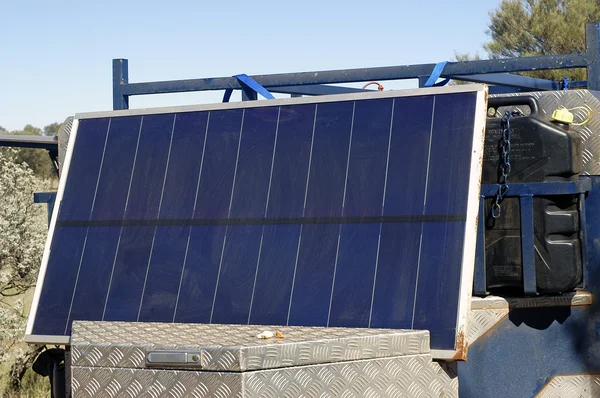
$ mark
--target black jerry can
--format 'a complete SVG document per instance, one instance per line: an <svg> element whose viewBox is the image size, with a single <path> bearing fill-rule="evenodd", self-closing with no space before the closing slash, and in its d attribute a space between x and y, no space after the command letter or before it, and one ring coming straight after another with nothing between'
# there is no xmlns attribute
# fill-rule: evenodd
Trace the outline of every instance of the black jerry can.
<svg viewBox="0 0 600 398"><path fill-rule="evenodd" d="M508 177L508 184L522 182L566 181L578 179L582 168L582 142L578 133L569 130L568 125L543 120L540 116L537 103L533 97L502 97L489 99L488 109L509 108L525 105L531 110L528 116L513 116L510 121L511 131L511 144L510 155L511 171ZM534 246L537 288L540 295L572 291L582 280L582 261L580 237L579 195L533 197L534 225ZM490 292L522 291L522 268L520 212L519 198L507 197L502 203L502 215L497 219L491 217L493 198L486 198L485 205L485 251L487 287ZM503 128L500 116L487 117L482 180L484 184L500 184L500 166L503 160L500 144Z"/></svg>

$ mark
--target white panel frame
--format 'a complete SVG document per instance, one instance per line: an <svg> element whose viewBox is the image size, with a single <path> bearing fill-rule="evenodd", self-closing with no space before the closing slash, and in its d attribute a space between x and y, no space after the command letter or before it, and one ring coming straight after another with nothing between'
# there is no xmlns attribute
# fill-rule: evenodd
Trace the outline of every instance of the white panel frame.
<svg viewBox="0 0 600 398"><path fill-rule="evenodd" d="M479 211L480 205L480 194L484 144L487 113L487 106L488 92L486 86L481 91L477 91L477 97L473 130L474 130L471 155L471 164L469 180L469 190L467 198L467 215L465 225L465 229L459 295L459 303L457 317L457 326L454 352L445 350L432 350L432 357L442 359L466 360L468 351L469 316L471 309L472 290L474 274Z"/></svg>
<svg viewBox="0 0 600 398"><path fill-rule="evenodd" d="M73 149L77 140L79 120L111 117L190 112L230 109L268 107L297 104L312 104L362 100L450 94L476 92L476 103L473 133L467 207L459 292L459 299L457 317L456 344L454 350L431 350L433 358L451 360L466 360L468 347L468 323L471 304L478 222L480 192L488 92L487 86L478 83L458 86L426 88L379 92L374 92L267 100L171 107L85 113L76 114L73 123L72 131L62 172L51 222L26 329L25 341L29 343L48 344L69 344L69 336L53 336L32 334L50 253L50 249L71 163Z"/></svg>
<svg viewBox="0 0 600 398"><path fill-rule="evenodd" d="M27 322L26 333L24 340L28 343L47 344L67 344L69 339L64 336L33 335L32 331L44 281L49 258L51 251L50 249L54 234L58 214L63 197L72 157L73 148L77 138L79 120L75 118L73 121L70 140L64 162L56 198L50 223L48 236L46 242L41 265Z"/></svg>

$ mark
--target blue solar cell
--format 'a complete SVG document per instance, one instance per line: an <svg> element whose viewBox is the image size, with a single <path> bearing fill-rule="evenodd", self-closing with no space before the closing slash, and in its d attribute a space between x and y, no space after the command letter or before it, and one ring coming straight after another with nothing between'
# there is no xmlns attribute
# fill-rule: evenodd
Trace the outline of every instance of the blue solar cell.
<svg viewBox="0 0 600 398"><path fill-rule="evenodd" d="M163 183L166 171L171 139L175 118L173 114L143 116L140 133L135 151L133 173L129 185L124 219L128 220L151 219L157 219L163 188ZM122 175L118 180L127 181L126 175ZM113 175L113 179L117 180Z"/></svg>
<svg viewBox="0 0 600 398"><path fill-rule="evenodd" d="M64 335L77 276L78 267L84 244L87 227L57 227L54 232L51 251L61 250L62 256L51 256L48 261L47 268L37 310L36 321L33 327L33 333L40 335Z"/></svg>
<svg viewBox="0 0 600 398"><path fill-rule="evenodd" d="M430 329L433 349L454 350L466 234L472 231L465 225L475 120L476 92L409 97L378 93L385 98L261 106L232 109L81 119L53 238L34 323L28 334L60 336L70 332L70 322L76 319L292 325Z"/></svg>
<svg viewBox="0 0 600 398"><path fill-rule="evenodd" d="M427 166L432 124L432 115L434 111L434 96L426 96L422 97L394 98L392 134L390 145L386 189L385 205L383 214L387 216L398 215L415 215L422 214L425 189L427 178Z"/></svg>
<svg viewBox="0 0 600 398"><path fill-rule="evenodd" d="M140 134L142 117L112 118L104 151L101 170L99 176L95 176L98 182L95 196L92 203L92 220L120 220L123 216L129 189L137 145Z"/></svg>
<svg viewBox="0 0 600 398"><path fill-rule="evenodd" d="M463 241L465 222L448 222L444 223L424 223L420 260L419 275L415 300L414 322L412 328L429 330L432 348L452 350L454 347L456 331L457 314L456 309L458 305L459 290L455 288L450 288L446 286L460 286L460 269L462 257ZM440 286L439 280L444 280L444 284Z"/></svg>
<svg viewBox="0 0 600 398"><path fill-rule="evenodd" d="M217 290L215 294L211 319L211 323L247 323L248 319L254 279L259 255L262 226L252 225L229 226L221 260Z"/></svg>
<svg viewBox="0 0 600 398"><path fill-rule="evenodd" d="M184 268L176 310L175 322L189 322L206 323L210 321L221 258L223 250L226 226L193 226L191 230Z"/></svg>
<svg viewBox="0 0 600 398"><path fill-rule="evenodd" d="M241 141L235 174L235 187L232 194L230 218L263 218L265 213L276 135L278 115L278 108L274 108L255 108L246 110L244 116Z"/></svg>
<svg viewBox="0 0 600 398"><path fill-rule="evenodd" d="M346 224L341 227L339 250L331 300L328 326L351 327L368 327L371 309L371 302L379 242L380 224Z"/></svg>
<svg viewBox="0 0 600 398"><path fill-rule="evenodd" d="M470 163L463 159L470 159L473 138L472 125L473 115L463 112L466 106L468 110L474 108L476 99L474 95L467 97L463 95L459 102L455 94L446 96L436 97L435 113L432 132L427 191L427 199L425 207L425 214L466 214L467 207L468 179L464 177L469 175ZM449 132L448 125L455 126Z"/></svg>
<svg viewBox="0 0 600 398"><path fill-rule="evenodd" d="M208 119L208 112L177 113L172 137L168 167L162 197L162 204L159 218L176 219L189 219L193 213L202 159Z"/></svg>
<svg viewBox="0 0 600 398"><path fill-rule="evenodd" d="M279 117L279 126L277 134L277 142L273 164L269 202L267 212L267 217L301 217L303 212L307 178L316 107L313 103L305 105L282 106Z"/></svg>
<svg viewBox="0 0 600 398"><path fill-rule="evenodd" d="M80 129L86 132L77 138L71 161L76 166L69 170L69 177L65 187L64 197L60 207L60 218L64 220L84 220L89 218L94 200L103 153L99 148L104 148L107 138L109 123L109 119L92 119L80 121Z"/></svg>
<svg viewBox="0 0 600 398"><path fill-rule="evenodd" d="M303 225L301 239L296 267L289 317L289 325L326 326L328 317L332 283L340 228L340 224L319 224L317 225Z"/></svg>
<svg viewBox="0 0 600 398"><path fill-rule="evenodd" d="M343 216L369 216L380 215L383 202L383 193L386 174L387 155L389 144L393 99L362 101L356 103L352 129L352 139L350 151L343 211Z"/></svg>
<svg viewBox="0 0 600 398"><path fill-rule="evenodd" d="M105 299L107 294L111 276L111 267L115 254L120 231L120 227L89 227L85 241L83 254L80 261L75 288L72 297L71 309L69 315L66 333L70 333L71 320L98 320L103 318Z"/></svg>
<svg viewBox="0 0 600 398"><path fill-rule="evenodd" d="M304 216L311 217L322 217L341 216L346 174L350 133L353 120L354 102L341 102L338 103L317 104L310 170Z"/></svg>
<svg viewBox="0 0 600 398"><path fill-rule="evenodd" d="M104 299L105 305L103 320L112 321L124 321L137 319L143 292L147 266L149 259L154 235L155 227L143 226L129 226L121 228L119 246L112 268L112 277L108 293Z"/></svg>
<svg viewBox="0 0 600 398"><path fill-rule="evenodd" d="M200 180L197 195L194 219L200 219L223 218L228 216L239 144L243 113L241 109L210 112L202 168L200 174Z"/></svg>
<svg viewBox="0 0 600 398"><path fill-rule="evenodd" d="M266 225L264 229L260 260L258 266L251 309L250 324L256 324L286 325L287 321L291 291L298 250L301 225Z"/></svg>
<svg viewBox="0 0 600 398"><path fill-rule="evenodd" d="M164 226L156 228L153 248L145 279L144 292L138 320L143 321L169 322L173 320L186 250L190 227L186 226Z"/></svg>
<svg viewBox="0 0 600 398"><path fill-rule="evenodd" d="M390 223L382 225L380 247L373 296L373 307L370 326L376 328L393 328L410 329L412 325L415 289L420 245L421 223Z"/></svg>

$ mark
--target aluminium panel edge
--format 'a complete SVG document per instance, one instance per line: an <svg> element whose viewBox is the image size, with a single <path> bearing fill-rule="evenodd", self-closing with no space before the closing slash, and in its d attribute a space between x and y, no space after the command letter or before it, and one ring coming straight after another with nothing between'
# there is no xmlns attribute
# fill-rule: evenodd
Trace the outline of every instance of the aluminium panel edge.
<svg viewBox="0 0 600 398"><path fill-rule="evenodd" d="M245 109L254 108L302 104L313 104L375 99L410 97L446 94L477 92L487 92L487 86L480 84L468 84L459 86L410 89L364 92L359 93L324 95L320 96L287 98L270 100L260 100L220 103L152 108L131 109L127 110L80 113L75 114L75 119L90 119L108 117L135 116L191 112L221 110L245 108Z"/></svg>
<svg viewBox="0 0 600 398"><path fill-rule="evenodd" d="M455 344L455 353L432 350L432 356L437 359L467 360L468 346L468 325L471 307L472 292L475 264L475 253L477 237L480 200L481 179L487 111L487 100L488 96L487 87L482 90L478 91L475 112L469 181L469 190L467 198L467 214L465 226L465 238L463 249L457 318L457 326Z"/></svg>
<svg viewBox="0 0 600 398"><path fill-rule="evenodd" d="M51 343L65 344L65 338L57 337L54 341L48 336L36 336L32 335L33 327L38 307L46 271L51 250L50 249L55 229L60 207L63 197L72 157L73 148L77 137L77 133L79 124L79 120L75 118L72 126L70 144L68 147L64 162L63 173L64 178L60 178L59 185L47 237L43 254L42 261L38 275L28 319L24 341L28 343L46 344Z"/></svg>

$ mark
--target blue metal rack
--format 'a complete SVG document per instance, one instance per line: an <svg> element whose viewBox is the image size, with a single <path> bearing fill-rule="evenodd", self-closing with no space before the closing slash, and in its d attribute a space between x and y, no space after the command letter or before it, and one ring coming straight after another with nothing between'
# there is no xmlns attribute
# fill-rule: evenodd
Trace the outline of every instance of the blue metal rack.
<svg viewBox="0 0 600 398"><path fill-rule="evenodd" d="M498 59L449 63L444 65L428 64L323 71L251 76L255 81L271 92L289 94L293 96L337 94L367 91L362 89L330 85L343 83L413 79L418 79L419 86L423 87L434 71L444 67L438 77L489 84L491 93L501 93L521 91L567 90L564 82L532 78L513 74L513 72L575 68L587 68L587 81L569 83L570 88L586 88L600 91L600 22L586 24L586 49L584 53L504 59ZM543 195L580 194L582 227L581 232L582 248L585 250L585 192L591 189L590 180L584 179L576 182L512 183L508 197L519 197L521 206L523 283L525 294L536 295L536 287L533 218L533 197ZM257 93L235 77L222 77L184 80L129 83L127 59L113 59L113 110L129 109L129 96L139 95L216 90L242 90L242 100L257 100ZM486 282L484 250L484 198L492 196L497 192L497 185L482 185L477 256L474 289L474 294L486 294Z"/></svg>
<svg viewBox="0 0 600 398"><path fill-rule="evenodd" d="M587 68L587 82L572 82L569 87L576 88L586 87L593 90L600 90L600 23L591 23L586 25L586 49L584 53L517 58L485 60L447 63L439 77L483 83L493 85L491 92L557 90L565 88L563 82L532 78L511 74L515 72L577 68ZM424 86L437 64L412 65L380 67L251 76L254 80L272 92L295 95L310 95L337 94L364 91L360 89L330 85L356 82L418 79L420 87ZM113 110L129 109L129 97L139 95L235 89L242 90L242 99L249 100L257 99L256 93L243 84L235 77L220 77L183 80L128 83L128 59L114 59L113 64Z"/></svg>

